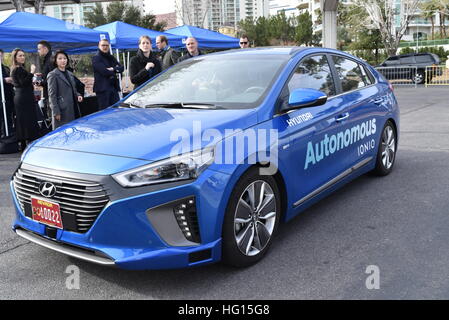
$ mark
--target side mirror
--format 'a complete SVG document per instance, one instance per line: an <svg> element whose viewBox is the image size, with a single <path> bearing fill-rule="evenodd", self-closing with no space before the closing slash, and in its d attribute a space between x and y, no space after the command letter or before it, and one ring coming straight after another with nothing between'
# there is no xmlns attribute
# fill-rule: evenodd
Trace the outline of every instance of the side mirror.
<svg viewBox="0 0 449 320"><path fill-rule="evenodd" d="M325 104L328 98L326 94L318 90L312 89L300 88L302 89L296 89L290 94L288 104L287 110L284 109L284 111L306 107L319 106Z"/></svg>

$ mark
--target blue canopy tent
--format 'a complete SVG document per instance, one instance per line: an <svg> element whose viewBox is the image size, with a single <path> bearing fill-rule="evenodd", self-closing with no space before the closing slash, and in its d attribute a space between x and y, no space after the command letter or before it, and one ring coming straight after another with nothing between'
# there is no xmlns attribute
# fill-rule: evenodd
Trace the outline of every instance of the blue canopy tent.
<svg viewBox="0 0 449 320"><path fill-rule="evenodd" d="M183 43L189 37L193 37L197 39L199 48L204 49L222 49L239 48L239 39L222 34L217 32L188 25L181 26L167 30L165 32L183 37Z"/></svg>
<svg viewBox="0 0 449 320"><path fill-rule="evenodd" d="M82 53L92 51L92 46L96 50L99 40L104 38L109 39L108 33L94 30L85 27L42 15L25 12L15 12L0 19L0 47L5 51L11 51L15 48L20 48L27 52L36 52L37 44L40 40L45 40L49 41L54 49L58 49L65 50L70 53Z"/></svg>
<svg viewBox="0 0 449 320"><path fill-rule="evenodd" d="M129 71L129 62L130 58L129 51L134 51L138 49L138 41L141 36L146 35L150 37L152 41L152 45L153 49L156 49L156 37L162 35L167 37L169 45L174 48L178 48L183 47L182 37L152 30L136 26L122 22L118 21L111 23L94 28L95 31L108 32L112 48L116 50L117 59L120 61L120 57L119 50L128 51L127 58L123 52L122 60L125 67L125 86L128 87Z"/></svg>
<svg viewBox="0 0 449 320"><path fill-rule="evenodd" d="M164 33L128 24L120 21L115 22L111 23L94 28L94 30L102 32L108 32L111 43L113 49L126 50L137 50L138 46L138 41L141 36L146 35L150 37L152 41L153 48L156 48L156 37L164 34L167 38L170 46L174 48L178 48L183 47L182 37L171 34Z"/></svg>
<svg viewBox="0 0 449 320"><path fill-rule="evenodd" d="M53 49L65 50L70 53L76 52L81 53L91 51L90 47L94 46L96 47L100 39L109 39L108 33L93 30L57 19L42 15L25 12L15 12L13 13L4 13L0 14L0 48L7 52L19 48L27 52L36 52L37 48L37 43L42 40L46 40L51 43ZM6 135L9 136L5 104L3 81L1 81L1 105L2 103L6 131ZM0 67L0 77L2 76Z"/></svg>

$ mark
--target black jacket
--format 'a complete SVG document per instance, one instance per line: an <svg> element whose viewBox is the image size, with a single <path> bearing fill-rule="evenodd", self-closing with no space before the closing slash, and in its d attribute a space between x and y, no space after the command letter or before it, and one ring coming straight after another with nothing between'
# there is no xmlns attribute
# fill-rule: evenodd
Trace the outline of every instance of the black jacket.
<svg viewBox="0 0 449 320"><path fill-rule="evenodd" d="M144 83L148 80L161 72L161 64L154 53L155 52L151 52L148 58L144 56L143 52L139 49L136 56L133 57L130 61L130 79L136 88L137 87ZM150 62L156 66L147 70L145 68L146 64Z"/></svg>
<svg viewBox="0 0 449 320"><path fill-rule="evenodd" d="M118 74L124 71L124 67L116 60L114 56L108 53L104 53L98 50L97 54L92 57L92 64L94 72L94 83L93 92L120 91L119 81L117 75ZM114 72L106 69L111 67L114 68Z"/></svg>
<svg viewBox="0 0 449 320"><path fill-rule="evenodd" d="M14 103L16 118L16 136L18 140L34 140L40 136L40 130L39 130L36 107L33 84L32 85L33 74L28 72L22 66L14 68L11 72L11 75L15 89Z"/></svg>
<svg viewBox="0 0 449 320"><path fill-rule="evenodd" d="M10 69L6 66L2 64L1 66L2 68L3 83L4 87L5 99L8 100L13 99L14 95L14 93L13 84L7 83L5 82L4 78L10 77Z"/></svg>
<svg viewBox="0 0 449 320"><path fill-rule="evenodd" d="M42 80L41 84L43 88L43 97L47 99L48 99L48 90L47 77L48 73L52 71L55 67L53 66L52 55L51 51L47 53L47 54L44 58L42 63L40 66L40 71L42 74Z"/></svg>
<svg viewBox="0 0 449 320"><path fill-rule="evenodd" d="M178 63L193 57L188 51L187 53L182 56L178 59ZM203 53L199 50L198 49L199 55L203 55Z"/></svg>

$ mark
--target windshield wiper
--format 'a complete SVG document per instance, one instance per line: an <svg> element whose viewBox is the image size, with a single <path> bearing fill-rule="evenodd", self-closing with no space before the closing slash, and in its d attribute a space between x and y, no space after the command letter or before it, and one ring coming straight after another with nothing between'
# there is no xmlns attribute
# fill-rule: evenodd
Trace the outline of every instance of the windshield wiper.
<svg viewBox="0 0 449 320"><path fill-rule="evenodd" d="M122 102L117 106L119 107L134 108L142 108L141 106L135 105L131 103L123 102Z"/></svg>
<svg viewBox="0 0 449 320"><path fill-rule="evenodd" d="M194 103L187 102L189 103L178 102L180 103L158 103L145 105L145 108L155 108L160 107L165 108L186 109L223 109L223 107L212 104L202 103Z"/></svg>

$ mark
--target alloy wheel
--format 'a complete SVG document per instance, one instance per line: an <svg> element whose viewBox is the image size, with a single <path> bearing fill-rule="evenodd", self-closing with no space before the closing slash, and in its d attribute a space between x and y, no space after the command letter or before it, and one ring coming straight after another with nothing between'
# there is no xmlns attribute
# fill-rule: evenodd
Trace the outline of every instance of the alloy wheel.
<svg viewBox="0 0 449 320"><path fill-rule="evenodd" d="M394 131L390 126L386 126L383 132L382 137L382 163L384 167L388 170L391 168L394 162L396 148L396 144Z"/></svg>
<svg viewBox="0 0 449 320"><path fill-rule="evenodd" d="M234 232L235 240L240 251L247 256L254 256L261 252L267 245L273 233L276 220L276 200L274 192L268 183L262 180L258 180L251 183L244 191L239 198L234 217Z"/></svg>

